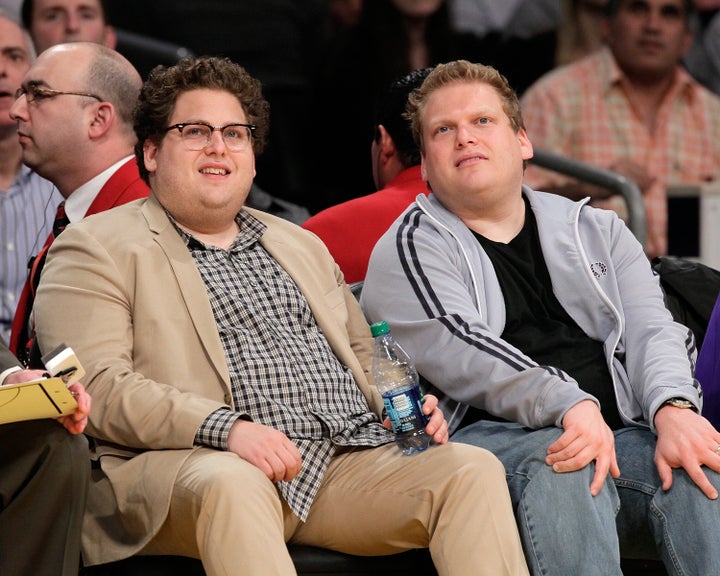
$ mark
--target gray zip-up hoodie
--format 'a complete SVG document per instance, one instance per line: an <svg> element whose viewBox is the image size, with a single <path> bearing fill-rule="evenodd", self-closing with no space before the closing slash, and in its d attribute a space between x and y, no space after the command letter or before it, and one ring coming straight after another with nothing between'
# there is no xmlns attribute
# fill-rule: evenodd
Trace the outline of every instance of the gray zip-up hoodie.
<svg viewBox="0 0 720 576"><path fill-rule="evenodd" d="M437 394L452 434L470 405L532 428L560 425L565 412L583 399L597 400L579 388L577 382L559 369L540 365L500 338L505 324L505 303L492 263L471 231L433 195L421 196L402 214L378 242L372 254L360 301L370 322L387 320L394 336L415 361L418 371L427 382L426 391ZM693 377L696 352L692 332L674 321L664 304L662 291L640 244L614 212L589 207L586 200L576 203L560 196L522 187L536 218L540 241L556 297L568 313L591 338L603 342L620 414L626 424L653 428L654 414L667 399L683 397L701 408L700 387Z"/></svg>

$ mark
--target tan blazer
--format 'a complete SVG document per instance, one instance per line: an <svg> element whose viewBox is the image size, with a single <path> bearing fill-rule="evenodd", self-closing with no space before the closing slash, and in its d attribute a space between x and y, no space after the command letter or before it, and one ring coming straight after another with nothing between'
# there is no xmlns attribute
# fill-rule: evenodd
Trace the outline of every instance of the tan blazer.
<svg viewBox="0 0 720 576"><path fill-rule="evenodd" d="M72 347L88 372L84 380L94 400L87 432L98 440L96 452L103 471L96 470L89 498L83 537L83 558L88 565L124 558L141 549L157 531L167 515L173 482L181 465L193 449L194 435L205 418L218 407L232 405L229 376L224 354L203 281L186 246L154 196L87 218L67 228L50 250L35 304L38 339L42 351L64 342ZM382 399L368 379L372 346L370 331L361 310L324 245L316 236L290 223L264 213L247 210L269 227L260 242L298 284L337 357L351 369L373 412L381 413Z"/></svg>

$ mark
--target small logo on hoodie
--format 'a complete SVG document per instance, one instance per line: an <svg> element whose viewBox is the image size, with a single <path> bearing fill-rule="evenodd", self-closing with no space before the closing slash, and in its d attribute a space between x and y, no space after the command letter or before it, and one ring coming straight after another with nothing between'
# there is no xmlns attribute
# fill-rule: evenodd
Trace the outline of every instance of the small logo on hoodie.
<svg viewBox="0 0 720 576"><path fill-rule="evenodd" d="M591 270L593 274L596 278L600 278L602 276L607 276L607 265L602 262L595 262L590 265Z"/></svg>

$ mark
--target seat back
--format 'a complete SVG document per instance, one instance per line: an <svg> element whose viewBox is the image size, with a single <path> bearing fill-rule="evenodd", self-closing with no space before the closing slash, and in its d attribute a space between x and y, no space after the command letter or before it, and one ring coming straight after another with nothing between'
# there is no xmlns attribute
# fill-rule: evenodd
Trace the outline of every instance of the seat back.
<svg viewBox="0 0 720 576"><path fill-rule="evenodd" d="M584 182L612 190L623 197L628 208L629 220L628 226L640 243L645 247L646 237L646 215L644 201L640 189L633 181L622 175L587 163L541 149L534 149L534 155L530 162L540 167L573 177Z"/></svg>

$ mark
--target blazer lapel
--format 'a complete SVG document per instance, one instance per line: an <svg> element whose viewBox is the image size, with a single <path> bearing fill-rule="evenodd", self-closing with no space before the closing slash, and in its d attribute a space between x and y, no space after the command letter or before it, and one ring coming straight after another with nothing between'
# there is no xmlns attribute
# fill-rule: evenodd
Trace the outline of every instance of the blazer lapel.
<svg viewBox="0 0 720 576"><path fill-rule="evenodd" d="M191 321L203 348L212 362L216 370L230 391L230 378L223 348L217 329L214 316L205 286L192 256L176 230L167 217L162 207L152 194L143 209L150 230L155 234L156 241L165 254L177 281Z"/></svg>

